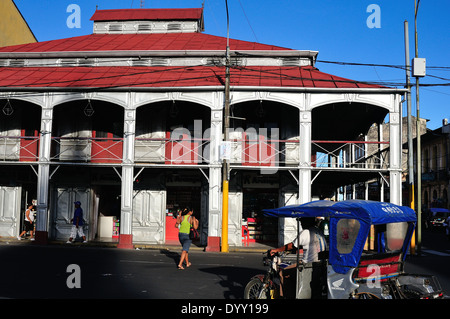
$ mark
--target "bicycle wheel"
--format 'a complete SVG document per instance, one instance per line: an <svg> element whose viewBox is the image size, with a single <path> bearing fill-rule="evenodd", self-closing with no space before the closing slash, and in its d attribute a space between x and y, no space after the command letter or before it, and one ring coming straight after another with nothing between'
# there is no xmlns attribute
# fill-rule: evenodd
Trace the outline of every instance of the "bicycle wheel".
<svg viewBox="0 0 450 319"><path fill-rule="evenodd" d="M268 291L261 280L257 278L252 278L246 286L244 292L244 299L268 299Z"/></svg>

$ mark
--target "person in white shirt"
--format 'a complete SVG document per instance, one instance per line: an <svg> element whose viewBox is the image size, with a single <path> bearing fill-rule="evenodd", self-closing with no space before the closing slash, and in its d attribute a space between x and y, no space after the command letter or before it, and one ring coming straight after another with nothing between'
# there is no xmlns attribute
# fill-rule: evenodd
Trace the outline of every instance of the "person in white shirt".
<svg viewBox="0 0 450 319"><path fill-rule="evenodd" d="M21 240L23 235L24 235L28 232L30 232L30 240L34 240L33 234L34 232L34 216L33 211L32 211L34 206L33 205L29 205L28 208L25 213L24 228L25 228L22 232L17 238L19 240Z"/></svg>
<svg viewBox="0 0 450 319"><path fill-rule="evenodd" d="M325 238L322 232L316 227L315 218L301 218L301 225L302 228L299 233L299 237L294 239L291 243L288 244L275 249L270 250L270 254L273 255L277 252L287 251L295 253L298 247L303 248L304 252L301 262L306 263L316 262L319 261L319 252L327 250L327 246ZM280 295L283 296L283 287L286 283L284 279L291 277L292 271L290 270L295 270L297 264L295 263L281 270L280 272L281 284Z"/></svg>

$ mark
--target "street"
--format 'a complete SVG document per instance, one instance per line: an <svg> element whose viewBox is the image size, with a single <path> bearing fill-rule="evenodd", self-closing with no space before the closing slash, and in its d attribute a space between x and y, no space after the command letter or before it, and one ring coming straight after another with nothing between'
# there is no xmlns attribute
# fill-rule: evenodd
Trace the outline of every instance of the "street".
<svg viewBox="0 0 450 319"><path fill-rule="evenodd" d="M157 250L123 250L112 248L100 248L80 244L39 246L28 244L9 243L0 245L1 258L0 269L3 276L0 286L0 298L90 298L151 299L242 299L245 285L251 276L262 271L262 253L207 253L200 251L191 251L189 255L192 266L183 270L178 270L176 266L179 259L179 251ZM76 283L77 279L74 267L67 269L71 264L77 267L79 275L79 287L70 288L67 282Z"/></svg>
<svg viewBox="0 0 450 319"><path fill-rule="evenodd" d="M405 271L410 273L425 274L431 274L437 276L438 279L447 296L450 296L450 241L447 240L443 229L434 230L432 229L427 229L422 231L422 247L420 256L416 255L407 257L406 262Z"/></svg>
<svg viewBox="0 0 450 319"><path fill-rule="evenodd" d="M176 268L181 249L163 250L150 249L128 250L92 246L79 243L71 245L62 244L41 246L26 242L11 242L0 243L1 262L0 267L2 277L0 285L0 299L64 299L71 298L94 299L203 299L237 300L242 299L245 285L252 276L265 270L262 264L262 252L243 252L215 253L192 250L189 255L192 266L181 271ZM406 260L406 272L436 275L448 296L450 289L450 244L442 232L424 231L421 256L408 256Z"/></svg>

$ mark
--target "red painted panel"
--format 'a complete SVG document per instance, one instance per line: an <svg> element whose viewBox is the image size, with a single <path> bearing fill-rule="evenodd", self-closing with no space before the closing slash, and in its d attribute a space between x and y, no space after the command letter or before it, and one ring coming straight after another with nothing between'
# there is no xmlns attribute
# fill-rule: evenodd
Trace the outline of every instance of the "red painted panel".
<svg viewBox="0 0 450 319"><path fill-rule="evenodd" d="M20 161L25 162L33 162L38 160L39 152L39 141L38 132L36 131L34 132L34 136L25 136L25 130L21 130L20 148L19 159Z"/></svg>
<svg viewBox="0 0 450 319"><path fill-rule="evenodd" d="M201 151L199 142L192 142L188 135L184 134L181 140L170 140L171 134L169 131L166 134L167 139L166 146L165 150L166 164L182 165L191 164L197 164L200 162L200 158L199 154Z"/></svg>
<svg viewBox="0 0 450 319"><path fill-rule="evenodd" d="M247 134L244 134L244 139L242 149L243 153L242 160L242 166L276 166L276 155L275 143L268 142L264 136L258 135L257 140L252 140L248 138Z"/></svg>
<svg viewBox="0 0 450 319"><path fill-rule="evenodd" d="M108 133L108 138L95 138L96 133L97 132L93 131L93 139L91 145L91 163L121 163L123 155L123 140L121 139L113 138L112 134Z"/></svg>

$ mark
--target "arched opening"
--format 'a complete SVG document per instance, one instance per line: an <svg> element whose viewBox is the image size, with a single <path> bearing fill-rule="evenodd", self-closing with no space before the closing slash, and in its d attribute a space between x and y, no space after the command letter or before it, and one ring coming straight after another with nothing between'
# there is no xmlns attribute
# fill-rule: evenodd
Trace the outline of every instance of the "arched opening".
<svg viewBox="0 0 450 319"><path fill-rule="evenodd" d="M210 156L209 144L210 138L211 109L205 106L187 101L171 100L148 104L138 107L136 116L135 162L136 164L135 173L138 177L134 184L133 213L133 240L137 242L178 243L178 230L174 227L176 218L180 210L186 207L192 208L196 218L200 220L200 241L194 244L206 243L207 232L202 229L203 221L208 221L208 183L203 174L208 174L208 171L202 173L203 165L208 163Z"/></svg>
<svg viewBox="0 0 450 319"><path fill-rule="evenodd" d="M35 173L36 169L31 167L36 164L39 158L40 131L41 121L41 107L29 102L17 99L0 99L0 160L2 163L0 170L0 237L14 237L19 235L23 228L24 213L28 205L34 204L37 197L37 178ZM22 165L27 162L31 165Z"/></svg>
<svg viewBox="0 0 450 319"><path fill-rule="evenodd" d="M80 100L66 103L56 106L54 110L54 114L52 134L52 160L61 161L79 161L95 163L122 163L124 115L123 108L117 105L102 101L94 100Z"/></svg>
<svg viewBox="0 0 450 319"><path fill-rule="evenodd" d="M262 210L286 205L290 200L298 198L298 185L294 176L299 176L296 171L299 164L299 145L300 137L298 108L278 102L263 100L256 100L233 104L230 109L230 126L229 137L231 144L231 164L229 201L229 218L234 221L229 224L229 245L238 245L252 243L262 243L270 245L276 245L278 241L278 231L281 226L277 219L264 216ZM292 168L294 179L290 174L288 168Z"/></svg>
<svg viewBox="0 0 450 319"><path fill-rule="evenodd" d="M388 126L384 125L387 121L388 110L378 106L353 102L329 104L315 108L312 112L312 155L314 159L313 165L314 169L313 175L312 196L316 198L328 198L343 199L343 194L338 194L338 188L355 198L362 198L369 197L374 200L381 200L381 187L383 180L378 171L389 168L388 153L384 150L388 149L390 139Z"/></svg>
<svg viewBox="0 0 450 319"><path fill-rule="evenodd" d="M231 163L244 166L281 166L298 165L299 159L298 155L299 141L299 111L297 108L281 103L270 101L257 100L253 101L234 104L231 106L230 131L229 137L232 143Z"/></svg>
<svg viewBox="0 0 450 319"><path fill-rule="evenodd" d="M159 163L179 165L193 165L205 163L209 160L209 147L210 109L201 105L189 102L173 100L155 103L142 106L137 109L136 124L135 163Z"/></svg>
<svg viewBox="0 0 450 319"><path fill-rule="evenodd" d="M85 228L85 233L88 240L99 239L111 239L118 236L118 229L117 224L120 220L121 182L119 174L120 170L114 169L114 163L118 168L122 162L123 154L123 144L124 110L121 106L104 101L84 99L65 103L55 106L53 114L51 157L53 164L51 184L51 201L52 209L50 234L52 238L66 240L69 236L75 201L80 201L86 223Z"/></svg>
<svg viewBox="0 0 450 319"><path fill-rule="evenodd" d="M38 160L39 142L39 136L41 121L41 110L40 106L20 100L10 99L0 100L0 159L8 161L28 161L33 162Z"/></svg>

